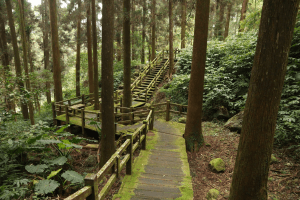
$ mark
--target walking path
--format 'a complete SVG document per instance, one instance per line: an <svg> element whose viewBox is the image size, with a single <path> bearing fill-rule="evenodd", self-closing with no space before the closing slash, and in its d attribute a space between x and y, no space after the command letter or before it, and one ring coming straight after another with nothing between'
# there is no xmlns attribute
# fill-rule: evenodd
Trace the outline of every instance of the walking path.
<svg viewBox="0 0 300 200"><path fill-rule="evenodd" d="M118 194L114 196L114 200L140 200L179 199L184 199L189 200L193 199L193 193L191 179L184 138L182 136L182 129L178 128L179 124L173 122L155 121L154 124L154 132L149 131L147 135L147 150L141 152L134 162L132 175L126 175L122 182L122 185Z"/></svg>

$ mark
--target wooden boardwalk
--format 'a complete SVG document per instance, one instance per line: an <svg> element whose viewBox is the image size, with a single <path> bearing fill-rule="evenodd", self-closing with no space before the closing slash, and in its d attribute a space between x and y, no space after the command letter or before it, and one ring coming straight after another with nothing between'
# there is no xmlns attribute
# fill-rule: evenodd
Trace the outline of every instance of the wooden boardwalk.
<svg viewBox="0 0 300 200"><path fill-rule="evenodd" d="M154 121L154 130L158 131L148 132L147 139L147 150L141 152L139 157L134 162L132 175L126 175L122 182L122 185L118 194L114 196L114 200L140 200L144 199L148 200L169 199L187 199L185 200L193 199L193 193L191 179L184 138L182 137L184 125L172 122Z"/></svg>

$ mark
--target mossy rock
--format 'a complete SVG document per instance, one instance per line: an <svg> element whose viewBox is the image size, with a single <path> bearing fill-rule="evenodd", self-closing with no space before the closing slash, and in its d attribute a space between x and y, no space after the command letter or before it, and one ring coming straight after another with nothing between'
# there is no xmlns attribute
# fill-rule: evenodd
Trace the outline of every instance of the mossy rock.
<svg viewBox="0 0 300 200"><path fill-rule="evenodd" d="M225 123L224 127L228 128L230 131L234 132L241 133L242 127L242 122L244 114L244 111L242 111L240 112L231 118Z"/></svg>
<svg viewBox="0 0 300 200"><path fill-rule="evenodd" d="M186 123L186 117L182 117L178 119L178 122L181 123Z"/></svg>
<svg viewBox="0 0 300 200"><path fill-rule="evenodd" d="M216 200L218 198L219 194L220 194L218 190L214 189L210 189L206 196L206 199L209 200Z"/></svg>
<svg viewBox="0 0 300 200"><path fill-rule="evenodd" d="M213 170L218 171L216 172L221 172L225 171L225 165L224 161L220 158L218 158L211 160L210 163L209 163Z"/></svg>
<svg viewBox="0 0 300 200"><path fill-rule="evenodd" d="M89 156L85 161L85 166L88 167L92 167L96 165L97 163L97 159L95 155L89 155Z"/></svg>
<svg viewBox="0 0 300 200"><path fill-rule="evenodd" d="M278 160L274 155L273 153L271 156L271 160L270 164L277 163L278 161Z"/></svg>

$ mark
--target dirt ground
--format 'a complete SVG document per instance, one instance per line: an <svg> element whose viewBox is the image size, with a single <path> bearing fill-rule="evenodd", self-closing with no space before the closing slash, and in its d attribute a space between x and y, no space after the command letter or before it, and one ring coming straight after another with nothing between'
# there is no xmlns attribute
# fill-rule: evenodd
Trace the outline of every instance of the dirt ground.
<svg viewBox="0 0 300 200"><path fill-rule="evenodd" d="M205 197L209 190L214 188L219 190L220 194L218 200L228 199L237 151L239 139L239 135L231 132L220 124L209 122L203 122L203 132L206 145L201 148L199 152L195 153L188 153L188 156L193 185L194 195L195 200L207 199ZM273 200L300 200L300 161L293 158L293 154L285 148L278 148L274 147L273 153L279 162L271 164L268 181L268 199ZM209 167L209 162L215 158L221 158L225 163L226 170L222 173L213 173Z"/></svg>

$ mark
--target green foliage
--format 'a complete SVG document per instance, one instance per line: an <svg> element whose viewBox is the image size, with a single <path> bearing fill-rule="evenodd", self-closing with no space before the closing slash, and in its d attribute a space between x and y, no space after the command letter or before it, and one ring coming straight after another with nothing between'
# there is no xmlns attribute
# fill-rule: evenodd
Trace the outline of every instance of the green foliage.
<svg viewBox="0 0 300 200"><path fill-rule="evenodd" d="M84 180L84 178L78 173L74 171L69 171L69 170L65 172L62 175L62 177L74 184L78 183L82 183Z"/></svg>
<svg viewBox="0 0 300 200"><path fill-rule="evenodd" d="M38 194L45 194L52 193L55 189L59 187L60 184L56 181L52 180L40 180L35 186L35 192Z"/></svg>

